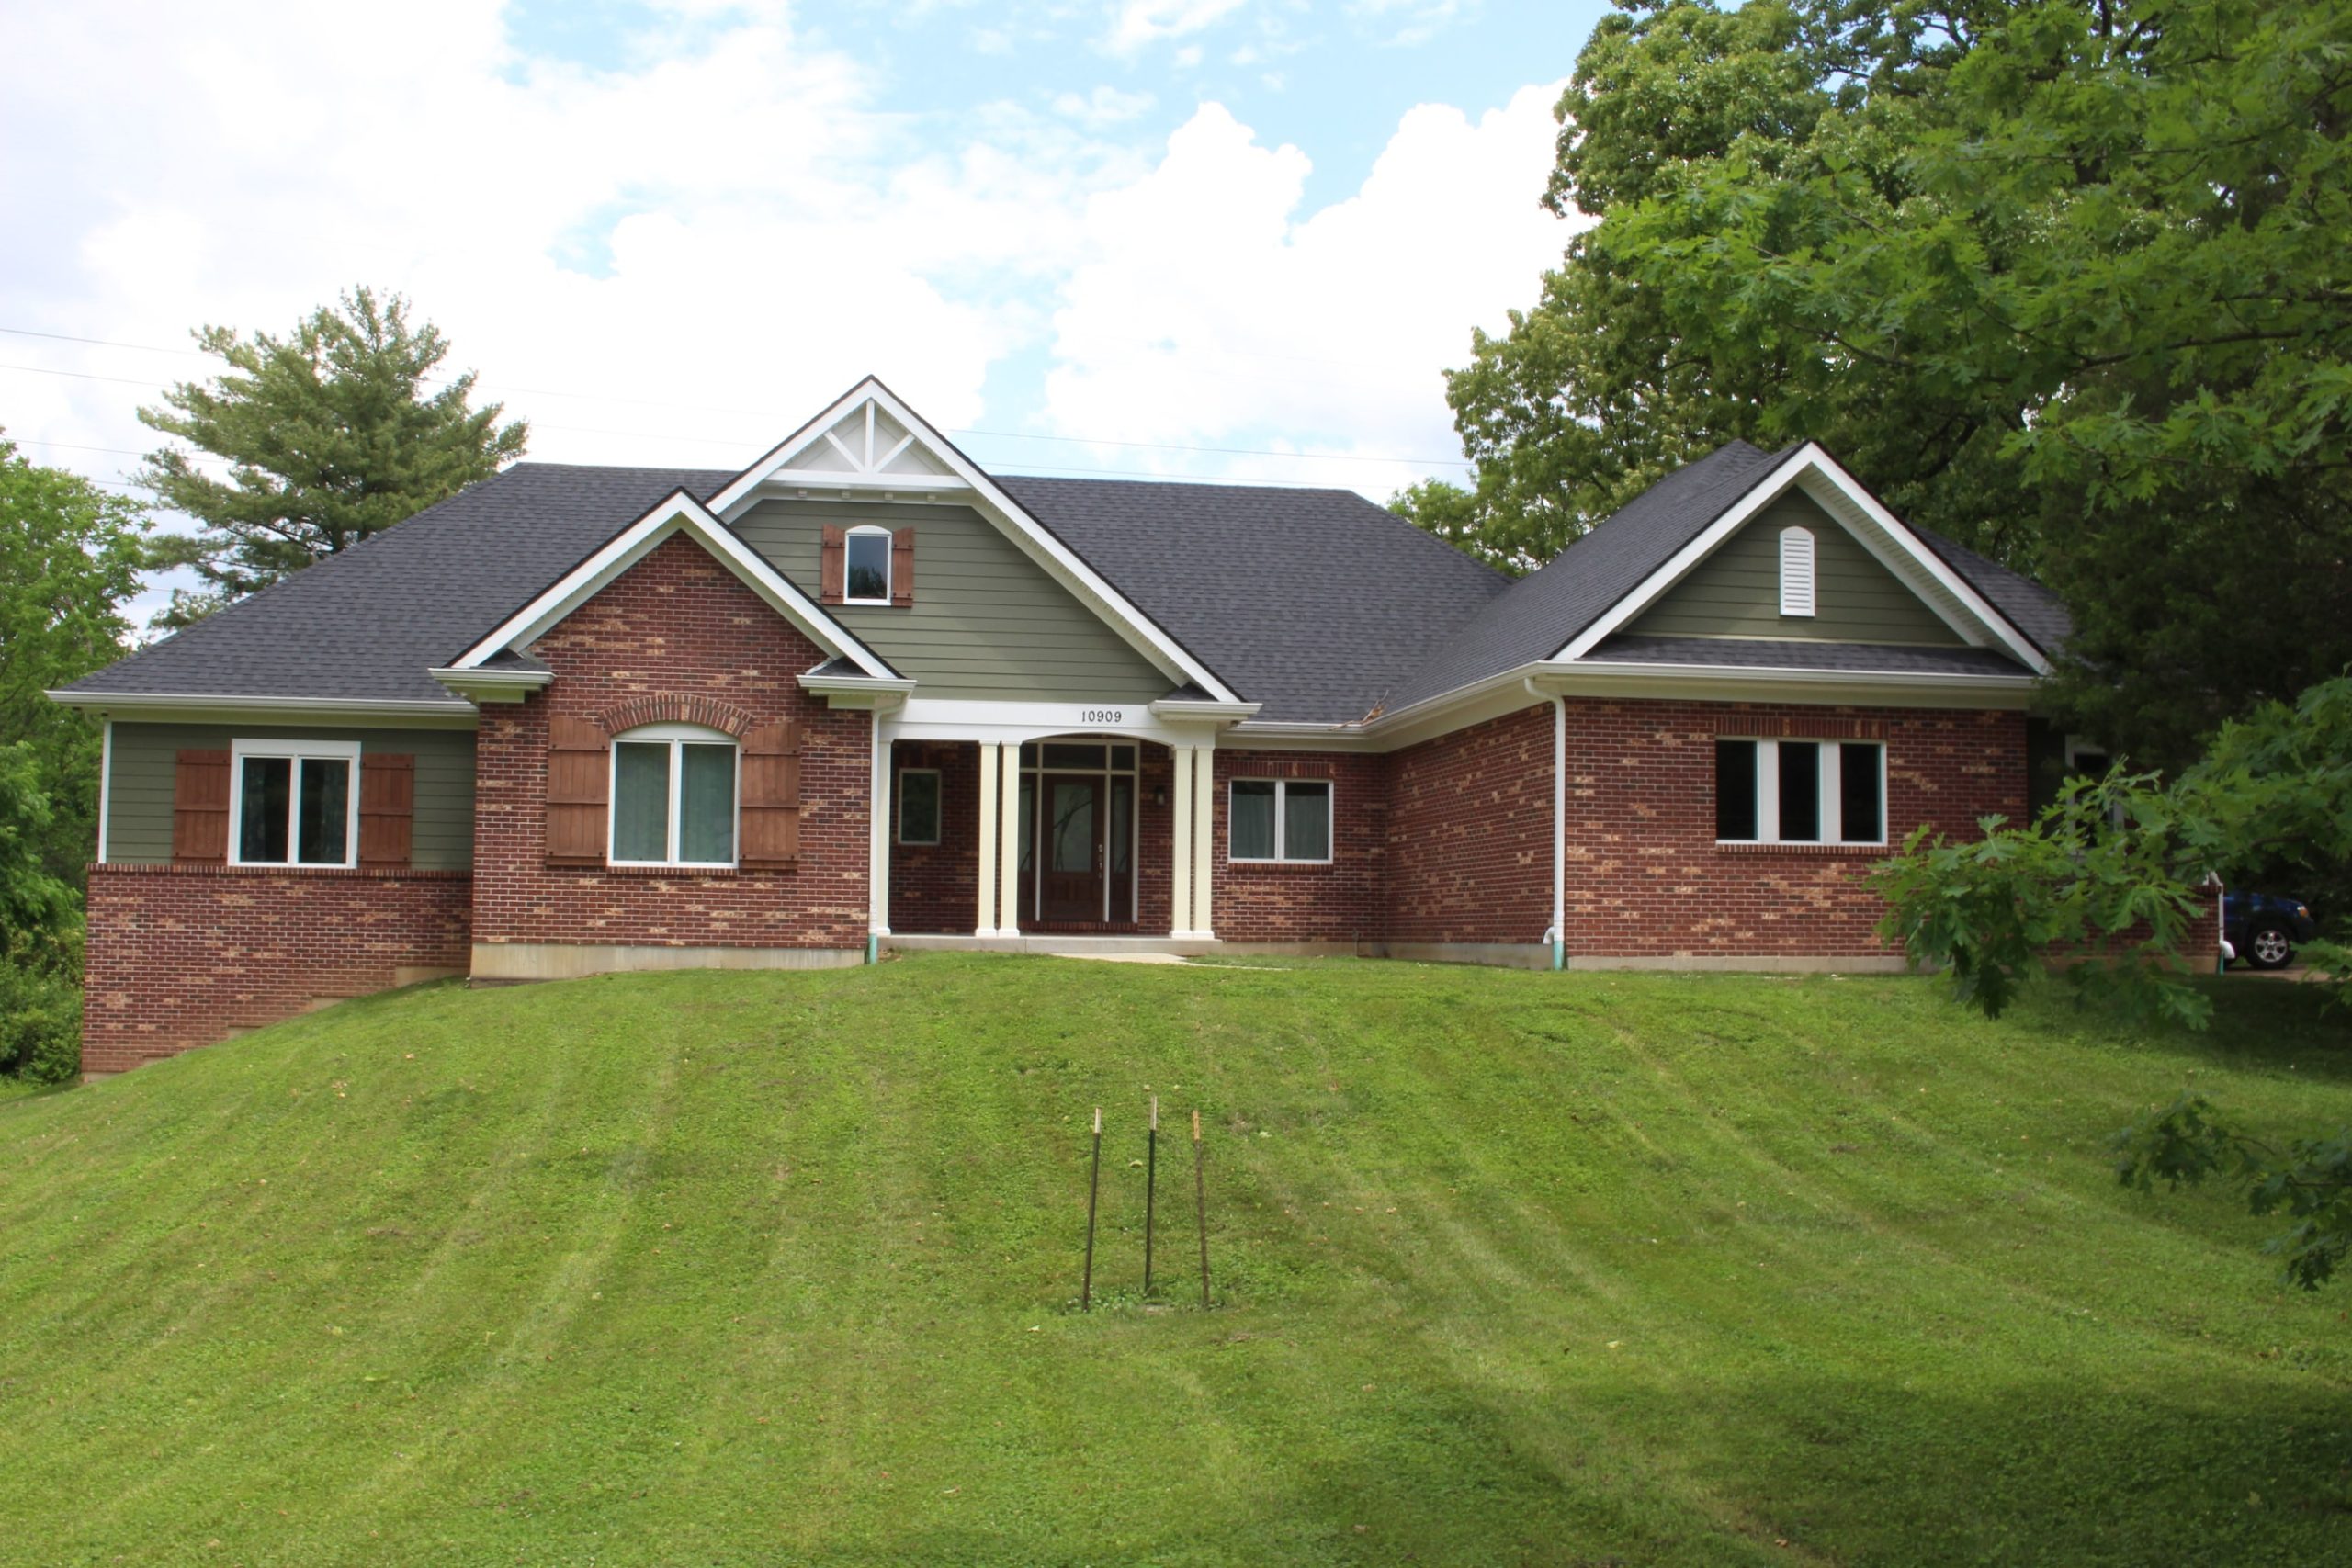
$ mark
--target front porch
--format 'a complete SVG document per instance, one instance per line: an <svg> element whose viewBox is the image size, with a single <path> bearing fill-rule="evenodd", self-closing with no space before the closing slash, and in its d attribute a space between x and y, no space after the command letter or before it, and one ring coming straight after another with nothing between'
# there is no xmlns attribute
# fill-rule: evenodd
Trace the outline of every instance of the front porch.
<svg viewBox="0 0 2352 1568"><path fill-rule="evenodd" d="M1069 951L1071 943L1117 951L1207 952L1216 942L1210 912L1214 892L1213 730L1156 739L1124 731L1060 731L1000 739L925 733L931 724L885 718L877 733L876 848L876 938L895 947L940 946L1030 952Z"/></svg>

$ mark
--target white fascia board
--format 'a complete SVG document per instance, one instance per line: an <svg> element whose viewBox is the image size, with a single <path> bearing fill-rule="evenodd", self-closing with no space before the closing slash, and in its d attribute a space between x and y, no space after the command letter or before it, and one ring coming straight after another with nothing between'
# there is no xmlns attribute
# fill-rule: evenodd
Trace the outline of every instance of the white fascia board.
<svg viewBox="0 0 2352 1568"><path fill-rule="evenodd" d="M870 376L735 478L711 499L709 510L723 518L754 499L770 480L784 488L811 488L808 470L784 470L791 459L826 437L832 426L860 404L869 402L888 414L922 444L925 453L952 470L956 485L944 487L937 479L911 480L910 476L864 474L815 482L840 491L857 491L876 498L894 491L911 493L951 488L964 491L1024 552L1148 659L1180 683L1188 680L1223 700L1240 701L1240 697L1097 573L877 378Z"/></svg>
<svg viewBox="0 0 2352 1568"><path fill-rule="evenodd" d="M553 681L552 671L443 668L429 669L428 674L458 694L476 703L520 703L532 692L545 687Z"/></svg>
<svg viewBox="0 0 2352 1568"><path fill-rule="evenodd" d="M1996 645L2040 675L2050 668L2037 649L1880 503L1816 443L1806 443L1753 487L1704 530L1553 656L1552 663L1578 660L1640 615L1758 513L1799 484L1844 527L1849 524L1831 502L1841 502L1870 525L1866 529L1848 529L1875 558L1917 589L1923 579L1941 589L1965 614L1959 615L1936 593L1922 593L1920 601L1972 646Z"/></svg>
<svg viewBox="0 0 2352 1568"><path fill-rule="evenodd" d="M902 705L918 684L912 679L817 674L812 671L796 677L803 691L824 697L831 708L881 711Z"/></svg>
<svg viewBox="0 0 2352 1568"><path fill-rule="evenodd" d="M1247 720L1258 713L1263 705L1256 703L1189 700L1185 699L1159 699L1148 704L1150 712L1156 716L1170 721L1217 722L1229 724Z"/></svg>
<svg viewBox="0 0 2352 1568"><path fill-rule="evenodd" d="M450 668L470 671L506 649L523 649L675 533L688 533L782 615L803 630L829 654L848 660L876 679L896 679L897 673L728 529L709 509L683 490L674 491L460 657Z"/></svg>
<svg viewBox="0 0 2352 1568"><path fill-rule="evenodd" d="M1951 595L2004 649L2039 675L2050 672L2051 665L2040 649L1989 603L1978 591L1937 555L1826 451L1811 443L1797 456L1813 457L1810 473L1799 477L1807 491L1836 517L1834 500L1841 500L1860 512L1874 527L1855 534L1873 556L1899 576L1925 576ZM1880 546L1881 539L1901 552L1901 560L1893 559ZM1944 615L1946 622L1967 636L1967 630ZM1942 615L1942 609L1929 597L1924 601Z"/></svg>
<svg viewBox="0 0 2352 1568"><path fill-rule="evenodd" d="M60 705L125 721L236 723L252 720L322 725L387 725L401 728L475 728L479 718L472 705L454 699L443 701L210 694L112 694L50 691L43 694Z"/></svg>
<svg viewBox="0 0 2352 1568"><path fill-rule="evenodd" d="M2029 706L2038 685L2035 676L2021 673L2015 676L1899 671L1825 671L1799 668L1588 660L1569 663L1551 662L1532 668L1531 677L1544 691L1565 695L1656 696L1687 701L1783 702L1820 705L1909 705L2018 708Z"/></svg>

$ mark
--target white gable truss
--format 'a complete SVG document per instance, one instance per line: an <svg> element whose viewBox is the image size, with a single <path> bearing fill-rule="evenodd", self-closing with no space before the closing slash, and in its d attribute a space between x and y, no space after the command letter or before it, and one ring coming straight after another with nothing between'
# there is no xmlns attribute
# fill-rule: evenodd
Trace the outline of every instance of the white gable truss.
<svg viewBox="0 0 2352 1568"><path fill-rule="evenodd" d="M1969 646L2002 651L2039 675L2049 672L2050 662L2036 646L1818 445L1807 442L1691 541L1553 656L1552 664L1578 661L1602 641L1624 628L1737 532L1746 523L1793 489L1804 491L1912 592Z"/></svg>
<svg viewBox="0 0 2352 1568"><path fill-rule="evenodd" d="M904 688L908 682L718 520L713 512L683 489L675 491L468 650L448 669L434 671L445 683L473 695L502 683L500 671L483 671L483 666L503 652L523 650L672 536L684 533L696 541L786 619L804 632L831 658L849 661L865 679ZM525 676L513 683L545 683Z"/></svg>
<svg viewBox="0 0 2352 1568"><path fill-rule="evenodd" d="M1224 702L1241 700L1224 682L1097 573L877 378L869 376L818 416L748 468L710 500L709 511L731 525L762 500L811 495L846 501L952 500L977 512L1176 685L1193 683Z"/></svg>

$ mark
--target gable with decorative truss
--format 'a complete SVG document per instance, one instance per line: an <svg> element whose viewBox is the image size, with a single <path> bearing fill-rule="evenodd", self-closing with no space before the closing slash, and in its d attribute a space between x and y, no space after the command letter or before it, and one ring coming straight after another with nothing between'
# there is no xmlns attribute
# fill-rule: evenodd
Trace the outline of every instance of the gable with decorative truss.
<svg viewBox="0 0 2352 1568"><path fill-rule="evenodd" d="M876 378L868 378L725 486L710 502L711 511L760 546L786 574L807 581L808 529L821 553L838 547L823 530L914 532L909 565L919 585L941 584L936 595L919 586L908 603L885 605L831 593L826 575L835 570L820 553L814 589L859 634L923 682L927 662L931 687L995 678L1028 694L1057 678L1027 668L1047 621L1064 631L1061 658L1092 638L1098 666L1136 685L1195 686L1224 701L1241 696L1046 529ZM925 570L921 538L926 525L943 538L958 537L966 559L986 563L1001 583L1016 581L1001 560L1026 562L1024 573L1051 592L1023 587L1001 605L956 607L956 592L973 590L979 574L959 581L955 558L942 557L943 573ZM966 524L994 533L1012 551L993 551ZM838 521L812 514L809 504L843 510ZM1084 636L1070 631L1073 615L1093 624Z"/></svg>

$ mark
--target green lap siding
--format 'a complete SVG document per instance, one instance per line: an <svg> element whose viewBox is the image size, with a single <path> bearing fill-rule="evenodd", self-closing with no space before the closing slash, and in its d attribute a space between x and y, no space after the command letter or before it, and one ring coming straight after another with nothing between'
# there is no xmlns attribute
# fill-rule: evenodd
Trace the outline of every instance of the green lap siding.
<svg viewBox="0 0 2352 1568"><path fill-rule="evenodd" d="M934 698L1146 702L1165 695L1175 684L978 512L962 505L770 501L753 508L734 525L737 534L814 598L819 589L821 532L825 525L915 528L914 604L907 607L838 605L827 608L851 632L919 685L918 696Z"/></svg>
<svg viewBox="0 0 2352 1568"><path fill-rule="evenodd" d="M415 795L411 864L419 869L465 869L471 866L475 739L472 730L354 728L260 724L235 726L116 722L112 731L105 859L117 863L167 863L171 861L176 759L180 750L229 750L235 739L309 739L360 742L363 753L409 754L415 758Z"/></svg>
<svg viewBox="0 0 2352 1568"><path fill-rule="evenodd" d="M1792 493L1774 502L1742 527L1625 629L1630 636L1770 637L1815 641L1957 647L1962 640L1917 594L1808 497ZM1815 540L1815 615L1806 617L1780 615L1779 541L1783 527L1807 527Z"/></svg>

